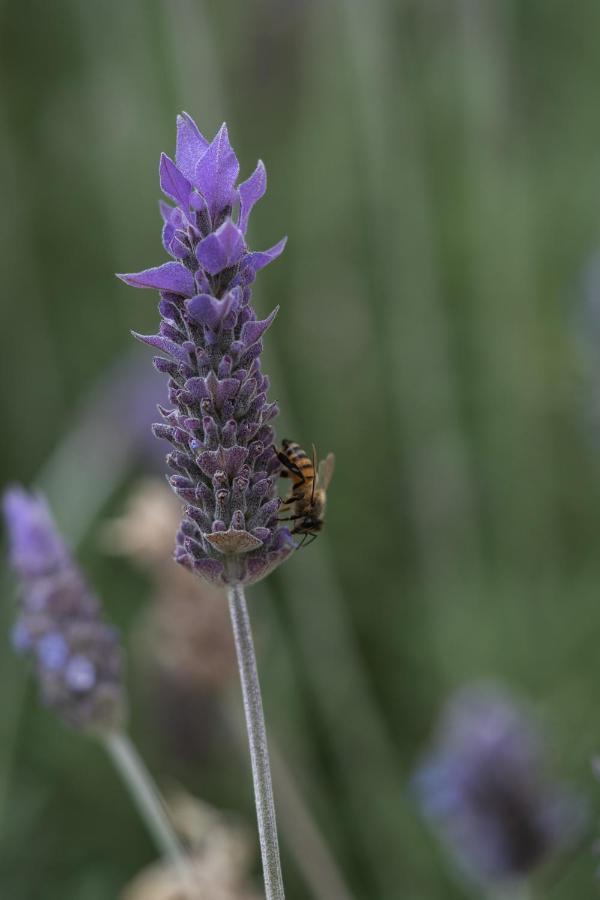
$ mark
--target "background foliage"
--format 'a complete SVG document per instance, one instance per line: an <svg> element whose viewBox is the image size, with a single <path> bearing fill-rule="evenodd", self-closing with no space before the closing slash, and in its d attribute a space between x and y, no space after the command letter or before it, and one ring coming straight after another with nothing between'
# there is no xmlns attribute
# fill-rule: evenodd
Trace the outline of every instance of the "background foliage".
<svg viewBox="0 0 600 900"><path fill-rule="evenodd" d="M253 217L251 244L262 248L289 233L286 254L259 280L255 300L261 314L280 302L282 311L268 337L266 367L284 414L280 433L338 455L326 534L251 593L268 722L359 899L468 897L420 821L411 801L408 780L442 701L455 686L475 677L495 676L536 701L554 736L558 767L586 791L593 811L600 798L588 762L600 746L598 703L600 467L599 403L600 269L596 263L600 226L599 5L589 0L570 5L548 0L226 0L24 1L0 6L1 301L2 471L7 479L43 484L106 604L130 644L150 589L146 579L99 550L99 522L122 509L128 487L142 471L161 469L145 429L154 400L147 388L151 355L133 350L129 328L149 333L157 322L154 298L128 290L111 275L160 263L157 162L161 150L173 151L175 114L186 108L210 135L225 117L245 174L261 156L269 170L269 192ZM0 886L10 900L110 899L155 852L101 751L40 708L8 646L12 588L5 584L0 662ZM220 751L182 769L151 728L143 669L130 661L134 732L158 778L176 777L206 798L253 820L249 775L235 755ZM540 897L594 897L593 864L587 837L566 867L543 874ZM290 900L306 895L284 846Z"/></svg>

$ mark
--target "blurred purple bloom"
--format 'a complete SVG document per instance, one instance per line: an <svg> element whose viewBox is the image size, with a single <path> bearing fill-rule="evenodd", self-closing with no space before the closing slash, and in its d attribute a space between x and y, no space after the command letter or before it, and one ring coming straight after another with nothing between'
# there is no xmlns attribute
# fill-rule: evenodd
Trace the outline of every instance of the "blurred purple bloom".
<svg viewBox="0 0 600 900"><path fill-rule="evenodd" d="M54 526L51 515L46 503L40 498L33 499L25 491L15 488L6 493L4 501L5 516L10 530L10 563L22 579L36 580L50 574L66 562L68 556L66 548Z"/></svg>
<svg viewBox="0 0 600 900"><path fill-rule="evenodd" d="M159 407L165 423L153 426L157 437L168 439L173 448L166 460L175 473L169 482L186 504L177 540L175 558L183 565L219 585L257 582L295 549L289 530L277 524L279 503L275 485L280 466L274 448L272 423L278 412L276 404L267 402L268 379L261 372L262 336L272 322L277 310L260 322L251 305L251 285L258 271L281 255L286 240L263 252L249 252L245 241L250 211L266 191L266 171L261 161L248 180L236 187L240 167L224 124L211 142L205 139L191 118L185 113L178 118L175 163L163 153L159 169L161 189L176 205L161 203L164 248L176 260L141 272L118 276L130 286L159 289L161 324L157 335L134 335L163 354L154 358L155 368L169 376L169 409Z"/></svg>
<svg viewBox="0 0 600 900"><path fill-rule="evenodd" d="M102 621L98 602L92 596L59 533L44 498L28 493L18 486L5 492L4 513L9 537L11 562L21 584L21 610L12 634L13 645L18 652L27 654L33 661L45 702L54 707L70 725L79 729L108 730L118 727L123 711L120 646L117 633Z"/></svg>
<svg viewBox="0 0 600 900"><path fill-rule="evenodd" d="M540 863L553 853L571 842L582 824L583 808L576 799L547 776L543 742L530 716L500 689L487 685L477 685L460 690L444 711L434 748L424 760L415 778L417 794L424 813L463 868L473 877L483 882L508 881L525 877Z"/></svg>

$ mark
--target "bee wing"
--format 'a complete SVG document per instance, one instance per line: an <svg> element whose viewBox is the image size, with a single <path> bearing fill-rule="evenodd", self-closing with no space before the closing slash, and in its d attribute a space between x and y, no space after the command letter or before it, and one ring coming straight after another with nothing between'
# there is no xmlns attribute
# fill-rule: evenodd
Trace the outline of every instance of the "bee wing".
<svg viewBox="0 0 600 900"><path fill-rule="evenodd" d="M327 490L332 478L335 464L335 456L331 451L325 459L321 460L318 467L318 485L320 489Z"/></svg>

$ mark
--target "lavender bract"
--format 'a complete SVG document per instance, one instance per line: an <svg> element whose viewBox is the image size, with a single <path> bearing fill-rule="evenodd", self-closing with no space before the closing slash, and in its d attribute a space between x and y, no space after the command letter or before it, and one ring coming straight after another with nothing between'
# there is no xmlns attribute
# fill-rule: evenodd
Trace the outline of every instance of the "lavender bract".
<svg viewBox="0 0 600 900"><path fill-rule="evenodd" d="M33 660L45 702L54 707L69 724L79 729L109 731L118 727L122 719L124 708L121 677L121 654L117 632L102 621L99 605L74 562L56 527L46 503L40 496L29 494L17 486L5 492L4 513L10 541L10 561L21 583L21 608L12 634L16 651L28 654Z"/></svg>
<svg viewBox="0 0 600 900"><path fill-rule="evenodd" d="M206 140L188 114L178 116L175 163L163 153L160 163L160 185L176 206L160 203L164 222L163 245L174 261L141 272L118 276L131 286L159 289L161 324L157 335L135 337L167 355L154 357L155 368L169 376L169 396L173 409L159 408L165 422L154 426L155 436L167 439L173 447L166 460L175 473L170 478L171 485L186 504L174 554L178 562L216 584L252 583L263 577L294 550L290 531L277 525L279 502L274 485L280 466L273 448L274 432L270 424L278 413L276 404L267 402L268 379L261 372L262 337L278 311L259 321L251 305L251 285L258 271L278 257L285 247L285 238L266 252L249 252L245 241L250 211L266 190L266 171L261 161L248 179L236 187L239 165L224 124L211 142Z"/></svg>
<svg viewBox="0 0 600 900"><path fill-rule="evenodd" d="M582 821L583 811L578 801L546 776L546 761L541 737L529 716L502 691L487 684L464 688L449 703L442 718L436 745L419 770L415 780L418 796L425 814L464 869L473 877L484 882L510 881L525 877L546 858L572 841Z"/></svg>

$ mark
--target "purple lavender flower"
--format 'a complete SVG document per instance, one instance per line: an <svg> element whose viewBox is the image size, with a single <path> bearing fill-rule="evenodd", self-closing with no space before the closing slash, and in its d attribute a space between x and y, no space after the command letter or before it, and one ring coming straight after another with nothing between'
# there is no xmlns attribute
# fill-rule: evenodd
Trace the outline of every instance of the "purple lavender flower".
<svg viewBox="0 0 600 900"><path fill-rule="evenodd" d="M58 711L69 724L80 729L105 731L117 728L123 715L120 645L116 632L102 621L99 606L74 562L56 527L46 503L40 496L29 494L20 487L14 487L5 492L4 513L10 541L10 561L21 583L21 610L13 630L13 645L18 652L25 653L33 660L44 700Z"/></svg>
<svg viewBox="0 0 600 900"><path fill-rule="evenodd" d="M211 142L205 139L189 115L178 116L175 162L163 154L159 165L161 189L176 205L160 204L164 221L163 245L174 261L141 272L118 276L130 285L160 290L161 324L157 335L136 337L167 355L154 357L155 368L169 376L169 396L173 409L159 408L165 422L154 426L155 436L167 439L173 447L166 460L175 473L170 478L171 485L186 504L174 554L178 562L217 584L252 583L262 578L294 550L289 530L277 525L279 502L274 485L280 466L273 447L274 433L270 424L278 413L277 404L267 402L268 380L260 370L261 339L278 311L259 321L251 305L251 285L258 271L277 258L285 247L285 238L266 252L250 252L246 246L246 233L251 209L266 191L266 171L260 161L251 177L236 187L239 165L224 124Z"/></svg>
<svg viewBox="0 0 600 900"><path fill-rule="evenodd" d="M545 756L541 737L528 714L497 688L487 685L478 685L462 689L449 703L442 718L435 747L426 758L415 779L418 796L425 814L462 867L473 877L484 882L505 881L523 878L555 851L571 842L582 823L583 809L575 798L547 777Z"/></svg>

